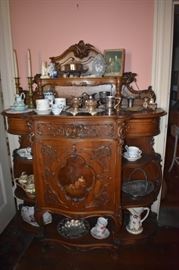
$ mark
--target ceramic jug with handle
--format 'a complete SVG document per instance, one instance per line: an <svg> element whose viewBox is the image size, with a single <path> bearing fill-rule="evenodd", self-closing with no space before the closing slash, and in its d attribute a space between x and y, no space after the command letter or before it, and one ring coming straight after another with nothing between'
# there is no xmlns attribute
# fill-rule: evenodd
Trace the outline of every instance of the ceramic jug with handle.
<svg viewBox="0 0 179 270"><path fill-rule="evenodd" d="M13 105L14 109L17 110L22 110L26 109L26 106L24 102L25 98L25 94L23 93L19 94L16 94L15 97L15 101Z"/></svg>
<svg viewBox="0 0 179 270"><path fill-rule="evenodd" d="M148 207L137 207L135 208L128 208L129 213L130 211L130 216L128 225L126 227L127 231L132 234L138 234L142 233L143 229L142 224L147 217L148 217L150 210ZM142 219L141 216L144 211L146 211L146 213Z"/></svg>

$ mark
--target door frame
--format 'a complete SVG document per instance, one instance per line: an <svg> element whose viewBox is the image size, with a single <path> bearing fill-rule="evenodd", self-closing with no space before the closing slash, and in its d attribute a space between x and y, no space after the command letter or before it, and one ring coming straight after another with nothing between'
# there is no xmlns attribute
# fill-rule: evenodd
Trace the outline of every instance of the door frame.
<svg viewBox="0 0 179 270"><path fill-rule="evenodd" d="M0 46L0 71L2 92L2 96L0 96L1 100L1 110L10 106L13 102L14 97L15 93L15 85L13 77L13 55L11 33L10 21L9 6L9 1L0 0L0 41L1 39ZM8 157L8 152L6 138L6 133L4 127L4 122L1 122L1 132L2 138L1 142L2 150L1 155L4 154L4 156L1 156L2 160L2 166L0 174L1 174L1 183L3 198L2 206L0 210L0 215L1 213L0 220L1 220L0 225L0 232L2 232L7 225L14 216L16 212L15 200L14 200L11 175ZM12 163L12 150L18 145L16 136L8 135L9 140L11 161ZM0 120L3 121L3 119Z"/></svg>
<svg viewBox="0 0 179 270"><path fill-rule="evenodd" d="M166 143L167 139L168 121L169 110L170 98L171 74L172 70L172 64L173 42L174 14L174 5L179 1L167 0L154 0L154 18L153 41L153 48L152 71L152 85L157 97L158 108L159 107L163 108L167 113L167 115L161 119L160 128L161 134L155 137L155 146L154 144L155 151L161 154L162 162L162 170L164 169L165 155ZM157 201L153 204L152 209L158 213L160 206L161 193L160 191Z"/></svg>

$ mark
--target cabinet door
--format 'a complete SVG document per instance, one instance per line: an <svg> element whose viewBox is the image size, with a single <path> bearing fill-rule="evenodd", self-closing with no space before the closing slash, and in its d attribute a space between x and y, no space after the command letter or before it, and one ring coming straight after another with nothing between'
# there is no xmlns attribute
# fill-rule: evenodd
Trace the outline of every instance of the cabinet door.
<svg viewBox="0 0 179 270"><path fill-rule="evenodd" d="M108 213L109 215L117 211L120 207L120 189L121 183L120 170L121 166L120 149L120 145L117 135L117 127L116 122L111 120L96 121L77 119L75 120L66 120L62 119L57 121L35 121L34 129L35 133L34 148L34 170L36 185L37 201L38 207L51 210L56 213L67 214L73 212L81 214L84 213Z"/></svg>

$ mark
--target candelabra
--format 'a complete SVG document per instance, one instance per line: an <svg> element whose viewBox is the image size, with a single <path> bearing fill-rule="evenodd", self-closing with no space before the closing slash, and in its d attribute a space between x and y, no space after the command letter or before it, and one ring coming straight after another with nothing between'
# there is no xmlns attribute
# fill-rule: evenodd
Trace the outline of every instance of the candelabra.
<svg viewBox="0 0 179 270"><path fill-rule="evenodd" d="M29 77L27 78L28 80L28 86L29 92L28 97L29 95L28 102L28 107L30 108L34 108L33 97L32 85L32 81L33 77Z"/></svg>
<svg viewBox="0 0 179 270"><path fill-rule="evenodd" d="M19 77L15 77L15 82L16 90L16 94L19 94L20 86L20 78Z"/></svg>

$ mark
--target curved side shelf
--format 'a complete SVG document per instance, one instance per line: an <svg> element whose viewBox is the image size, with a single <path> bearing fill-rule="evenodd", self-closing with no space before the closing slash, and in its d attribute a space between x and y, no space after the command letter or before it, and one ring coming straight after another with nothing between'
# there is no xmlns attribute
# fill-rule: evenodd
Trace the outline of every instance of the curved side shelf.
<svg viewBox="0 0 179 270"><path fill-rule="evenodd" d="M162 178L160 161L161 161L160 155L156 153L152 154L143 154L142 158L134 162L127 161L126 159L123 159L123 182L127 181L140 180L144 180L151 181L154 185L154 189L151 193L144 196L143 197L133 198L129 195L123 192L122 193L122 208L124 209L132 207L146 206L151 204L156 200L161 186L161 182Z"/></svg>
<svg viewBox="0 0 179 270"><path fill-rule="evenodd" d="M139 159L135 161L129 161L123 157L123 166L126 168L132 168L141 167L145 166L149 161L150 163L151 158L151 155L143 154L142 153L142 157Z"/></svg>
<svg viewBox="0 0 179 270"><path fill-rule="evenodd" d="M124 209L134 207L146 206L151 204L156 200L160 189L160 184L159 186L158 181L155 181L154 187L154 191L147 195L143 197L139 197L136 199L132 199L131 196L128 195L123 192L122 193L122 208Z"/></svg>

